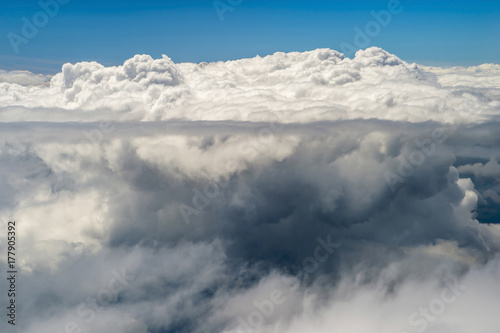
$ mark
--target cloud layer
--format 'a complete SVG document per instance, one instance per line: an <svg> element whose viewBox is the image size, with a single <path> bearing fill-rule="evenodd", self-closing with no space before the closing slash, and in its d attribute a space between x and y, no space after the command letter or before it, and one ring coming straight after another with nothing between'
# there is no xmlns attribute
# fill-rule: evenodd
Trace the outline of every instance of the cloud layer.
<svg viewBox="0 0 500 333"><path fill-rule="evenodd" d="M106 119L115 121L192 120L209 120L266 121L273 120L278 112L283 115L283 121L290 123L347 119L380 119L419 122L431 120L446 123L482 122L496 118L500 106L498 101L499 65L487 64L476 67L443 69L409 64L381 49L375 47L357 52L354 59L345 58L341 53L327 49L320 49L308 52L277 53L269 56L225 62L192 64L188 63L175 64L166 56L156 60L147 55L138 55L128 60L121 66L105 67L95 62L86 62L64 65L61 72L51 78L49 88L41 77L19 79L20 73L0 74L1 86L0 113L5 120L18 121L28 119L42 121L92 121ZM44 84L39 88L21 87L11 83L34 84L38 81Z"/></svg>
<svg viewBox="0 0 500 333"><path fill-rule="evenodd" d="M227 62L192 64L138 55L118 67L106 67L94 62L63 65L62 72L48 79L27 73L0 73L0 122L1 215L19 222L22 275L19 324L23 332L63 332L67 325L93 332L398 332L497 332L495 314L499 309L496 282L499 277L500 219L500 122L500 66L491 64L467 68L438 68L409 64L379 48L369 48L350 59L331 49L286 53Z"/></svg>

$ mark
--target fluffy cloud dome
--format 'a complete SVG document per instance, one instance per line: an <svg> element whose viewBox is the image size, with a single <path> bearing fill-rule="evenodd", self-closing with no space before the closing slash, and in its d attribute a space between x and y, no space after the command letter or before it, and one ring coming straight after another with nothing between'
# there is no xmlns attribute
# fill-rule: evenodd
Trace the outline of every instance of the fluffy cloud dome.
<svg viewBox="0 0 500 333"><path fill-rule="evenodd" d="M286 122L303 122L349 119L381 119L416 122L431 120L447 123L465 123L485 121L495 116L498 110L498 72L495 65L485 65L475 68L462 68L440 69L409 64L379 48L373 47L357 52L354 59L345 58L341 53L327 49L320 49L308 52L277 53L270 56L224 62L194 64L190 63L175 64L167 57L155 60L147 55L138 55L128 60L121 66L105 67L95 62L86 62L64 65L62 71L51 79L50 86L43 85L36 88L23 87L10 83L2 83L3 97L0 101L0 107L12 122L27 116L36 121L42 115L56 121L72 120L91 121L98 119L143 121L180 119L191 120L221 120L270 121L280 114ZM46 113L48 107L72 112ZM13 114L7 111L14 107L20 108ZM464 84L449 84L461 79Z"/></svg>

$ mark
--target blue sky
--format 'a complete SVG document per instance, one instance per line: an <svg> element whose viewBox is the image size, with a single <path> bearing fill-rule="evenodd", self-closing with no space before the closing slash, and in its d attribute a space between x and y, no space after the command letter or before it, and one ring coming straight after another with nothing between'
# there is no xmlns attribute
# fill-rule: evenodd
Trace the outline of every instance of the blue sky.
<svg viewBox="0 0 500 333"><path fill-rule="evenodd" d="M271 54L277 51L302 51L326 47L341 51L341 42L355 46L355 26L363 31L367 23L374 20L370 12L388 9L388 1L370 0L353 1L323 0L317 1L295 0L245 0L224 13L222 22L211 0L180 1L158 0L127 1L123 0L70 0L32 37L26 39L27 43L19 44L17 54L7 36L12 33L22 37L23 17L32 23L35 14L42 10L37 0L19 0L15 1L2 1L0 15L0 69L26 69L39 73L56 73L64 62L95 60L106 65L116 65L138 53L146 53L156 57L166 54L176 62L195 62L225 60ZM380 46L407 61L439 65L471 65L489 62L500 63L500 2L491 0L461 1L400 0L403 12L391 16L391 22L377 34L369 38L369 46ZM219 0L227 4L239 0Z"/></svg>

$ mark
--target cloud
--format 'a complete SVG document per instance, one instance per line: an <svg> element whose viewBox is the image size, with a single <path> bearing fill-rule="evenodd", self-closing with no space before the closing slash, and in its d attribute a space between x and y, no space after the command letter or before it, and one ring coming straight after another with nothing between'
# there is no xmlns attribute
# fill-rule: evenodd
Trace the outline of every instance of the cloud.
<svg viewBox="0 0 500 333"><path fill-rule="evenodd" d="M311 288L310 293L294 298L292 292L288 293L287 305L295 303L301 309L296 312L291 320L284 314L275 314L273 322L255 326L253 332L283 332L290 333L314 331L319 332L369 332L373 331L398 332L494 332L497 326L492 319L493 315L490 309L499 309L496 299L500 296L494 289L494 279L499 273L498 259L481 269L474 269L459 281L452 278L440 280L432 277L421 280L410 280L399 286L391 293L387 293L387 284L396 278L392 270L383 271L379 280L368 285L359 283L356 279L346 278L340 282L338 288L325 300L321 289ZM244 324L223 332L242 332Z"/></svg>
<svg viewBox="0 0 500 333"><path fill-rule="evenodd" d="M28 71L10 71L0 70L0 83L4 83L13 84L24 86L47 86L50 80L50 76L47 76L39 74L34 74Z"/></svg>
<svg viewBox="0 0 500 333"><path fill-rule="evenodd" d="M494 332L496 321L489 311L496 309L500 228L492 223L500 218L498 148L498 74L493 65L481 66L479 72L468 68L441 69L409 64L379 48L369 48L350 60L334 50L322 49L206 64L175 64L167 57L136 56L117 67L105 67L95 62L64 65L62 71L51 78L50 85L26 86L3 82L0 101L0 213L19 224L22 280L20 328L26 332L60 332L68 325L99 332L247 332L355 331L414 332ZM457 298L432 320L421 316L419 307L440 307L443 289L451 282L467 286ZM462 85L452 85L451 74L464 76Z"/></svg>
<svg viewBox="0 0 500 333"><path fill-rule="evenodd" d="M105 119L114 121L191 120L206 120L269 121L276 118L276 114L283 114L283 122L296 123L331 120L379 118L389 120L419 122L430 120L447 123L476 123L495 118L498 111L498 84L499 76L496 65L483 65L474 70L470 68L439 69L407 63L382 49L374 47L357 52L354 59L345 58L341 53L325 48L307 52L277 53L270 56L224 62L194 64L190 63L174 64L167 56L155 60L146 55L138 55L126 61L122 66L106 67L95 62L85 62L64 65L61 72L52 77L49 87L27 88L16 88L16 93L8 92L14 89L9 85L3 85L4 96L0 102L1 117L10 121L21 121L26 118L43 121L93 121Z"/></svg>

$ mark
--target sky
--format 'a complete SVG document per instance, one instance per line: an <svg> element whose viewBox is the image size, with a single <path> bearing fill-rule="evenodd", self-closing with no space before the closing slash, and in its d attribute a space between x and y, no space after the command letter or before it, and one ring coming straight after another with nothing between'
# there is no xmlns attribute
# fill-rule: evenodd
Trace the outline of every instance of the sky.
<svg viewBox="0 0 500 333"><path fill-rule="evenodd" d="M119 65L136 54L151 54L155 59L166 53L175 62L208 62L266 55L277 52L304 51L320 48L331 48L342 52L342 42L359 48L378 46L410 62L432 65L450 66L455 65L474 65L500 62L500 2L487 0L473 1L407 1L401 0L402 12L391 15L390 23L383 27L359 47L355 44L356 26L364 31L367 23L374 20L370 12L388 10L388 1L369 0L355 1L294 1L232 0L233 6L226 0L217 3L228 7L219 15L212 0L182 1L154 0L129 1L119 0L100 1L96 0L62 0L57 13L21 44L14 48L8 33L23 37L23 16L29 23L42 9L38 1L32 0L3 1L0 7L0 70L24 69L37 73L55 74L65 62L97 61L105 65Z"/></svg>

